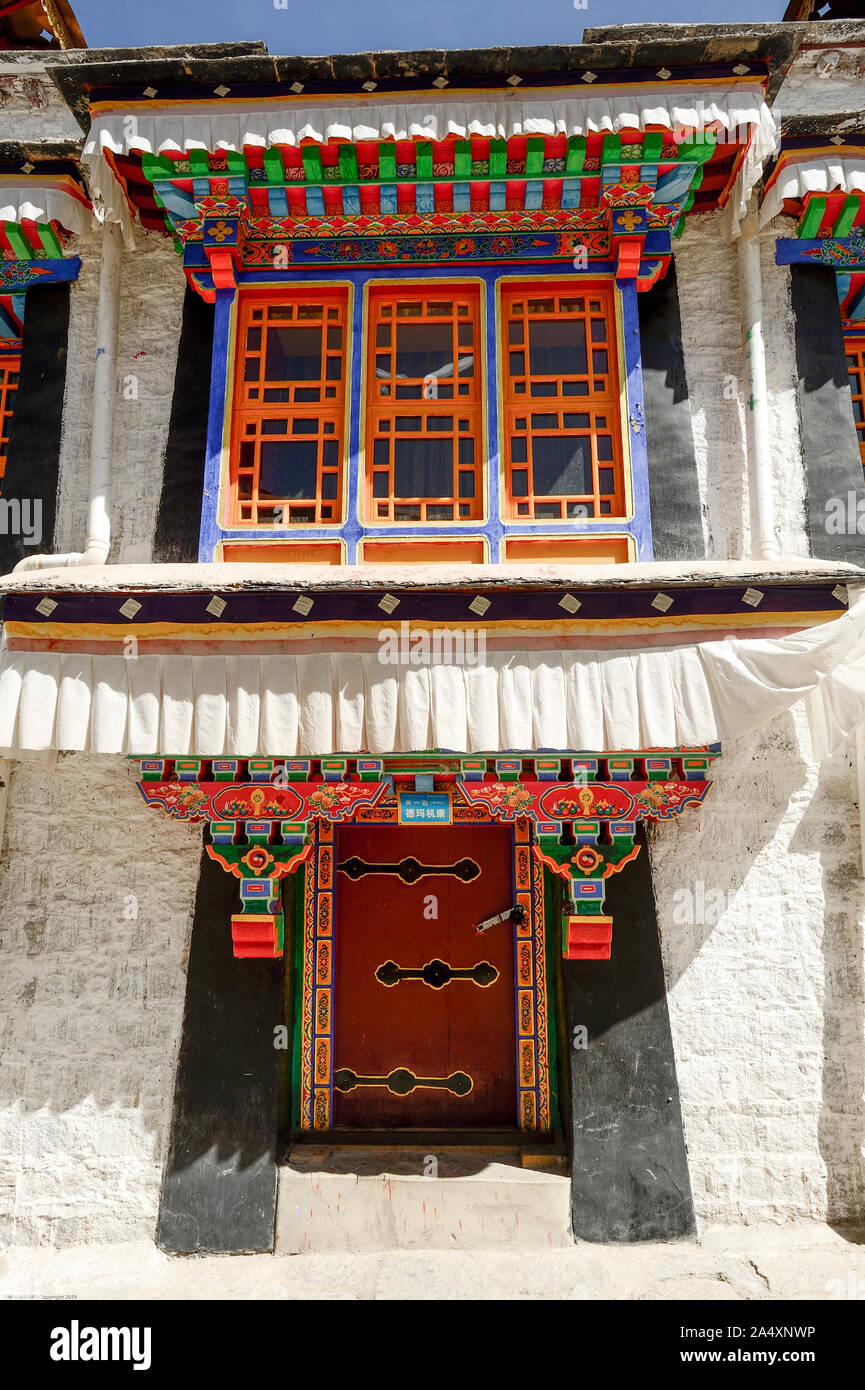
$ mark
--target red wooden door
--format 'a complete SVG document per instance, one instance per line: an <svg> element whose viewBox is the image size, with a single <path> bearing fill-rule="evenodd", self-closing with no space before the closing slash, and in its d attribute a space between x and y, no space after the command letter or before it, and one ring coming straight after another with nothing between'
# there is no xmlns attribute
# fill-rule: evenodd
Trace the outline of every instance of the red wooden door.
<svg viewBox="0 0 865 1390"><path fill-rule="evenodd" d="M478 934L475 923L512 907L512 830L504 826L438 827L366 827L346 825L336 831L336 923L334 1013L334 1125L364 1128L403 1126L418 1128L511 1127L516 1124L515 990L513 928L508 920ZM406 859L417 861L401 875L395 869Z"/></svg>

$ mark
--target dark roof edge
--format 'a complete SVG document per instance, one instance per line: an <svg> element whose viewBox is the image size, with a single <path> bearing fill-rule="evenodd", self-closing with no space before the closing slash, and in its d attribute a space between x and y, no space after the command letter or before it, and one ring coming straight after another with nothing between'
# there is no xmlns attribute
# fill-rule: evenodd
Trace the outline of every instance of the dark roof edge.
<svg viewBox="0 0 865 1390"><path fill-rule="evenodd" d="M732 65L742 61L767 65L770 74L769 97L774 95L808 27L796 24L739 26L643 26L618 28L614 40L568 45L494 47L486 49L395 51L317 56L273 55L262 46L202 46L195 48L95 50L47 68L82 127L87 127L89 93L110 88L174 87L218 85L290 85L296 81L318 84L319 90L331 83L358 87L367 81L430 84L438 77L504 79L512 75L539 76L590 70L654 70L669 65L691 68L706 64Z"/></svg>

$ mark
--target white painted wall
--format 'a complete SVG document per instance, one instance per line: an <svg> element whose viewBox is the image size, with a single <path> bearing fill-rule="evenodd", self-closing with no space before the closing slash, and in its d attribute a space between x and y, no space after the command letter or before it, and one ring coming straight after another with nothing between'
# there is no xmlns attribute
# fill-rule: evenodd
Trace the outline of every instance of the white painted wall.
<svg viewBox="0 0 865 1390"><path fill-rule="evenodd" d="M708 558L721 560L747 557L750 546L746 442L747 388L743 357L736 246L723 243L720 213L692 217L675 251L683 346ZM793 323L789 268L775 265L775 239L792 233L792 219L780 217L761 236L764 318L775 522L782 555L804 557L810 553L805 523L805 483L801 457Z"/></svg>
<svg viewBox="0 0 865 1390"><path fill-rule="evenodd" d="M820 23L812 25L808 35L808 43L814 46L800 48L793 60L773 104L773 112L777 119L806 112L815 115L861 112L865 90L865 50L861 25L841 21L827 26ZM846 32L848 43L842 42Z"/></svg>
<svg viewBox="0 0 865 1390"><path fill-rule="evenodd" d="M82 141L83 133L53 80L46 72L44 56L37 52L7 51L0 54L0 141L12 141L24 144L42 141ZM51 61L68 62L65 55L51 52Z"/></svg>
<svg viewBox="0 0 865 1390"><path fill-rule="evenodd" d="M715 769L715 783L699 813L651 828L651 859L692 1180L700 1222L787 1220L810 1217L860 1221L865 1201L865 990L863 970L865 891L859 859L859 829L853 748L840 752L820 769L812 765L805 719L789 715L773 722L760 737L728 745Z"/></svg>
<svg viewBox="0 0 865 1390"><path fill-rule="evenodd" d="M16 763L11 784L4 851L0 860L0 1243L57 1245L153 1238L169 1130L185 986L185 969L201 849L201 828L172 822L145 805L122 758L62 755L54 768L34 763Z"/></svg>
<svg viewBox="0 0 865 1390"><path fill-rule="evenodd" d="M113 456L111 506L112 545L109 562L144 563L150 561L169 424L182 311L186 283L179 258L169 238L137 230L135 250L122 252L116 403L112 430ZM81 550L87 532L90 436L101 232L97 228L85 237L74 238L73 249L82 259L81 273L71 292L68 360L61 448L56 541L58 551ZM202 391L209 381L209 363L202 363Z"/></svg>

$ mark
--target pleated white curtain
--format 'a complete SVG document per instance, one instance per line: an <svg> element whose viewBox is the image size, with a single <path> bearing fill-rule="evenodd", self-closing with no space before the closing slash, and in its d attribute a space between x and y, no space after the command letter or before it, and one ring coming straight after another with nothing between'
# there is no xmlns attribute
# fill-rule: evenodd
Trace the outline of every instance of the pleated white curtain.
<svg viewBox="0 0 865 1390"><path fill-rule="evenodd" d="M123 656L7 652L0 661L0 754L54 749L143 755L278 756L403 752L437 747L468 752L519 749L608 750L698 745L743 736L805 697L821 751L829 751L865 718L865 602L837 621L780 639L732 639L673 647L607 651L585 650L491 654L482 665L381 665L377 653L225 656Z"/></svg>
<svg viewBox="0 0 865 1390"><path fill-rule="evenodd" d="M55 220L72 233L84 234L92 223L93 218L90 210L65 190L41 184L38 179L30 178L11 183L0 178L0 221L20 222L25 219L47 224Z"/></svg>
<svg viewBox="0 0 865 1390"><path fill-rule="evenodd" d="M803 197L810 192L827 192L838 189L846 193L855 192L865 192L865 155L834 158L829 155L786 165L767 192L760 211L760 222L763 226L780 211L785 199Z"/></svg>

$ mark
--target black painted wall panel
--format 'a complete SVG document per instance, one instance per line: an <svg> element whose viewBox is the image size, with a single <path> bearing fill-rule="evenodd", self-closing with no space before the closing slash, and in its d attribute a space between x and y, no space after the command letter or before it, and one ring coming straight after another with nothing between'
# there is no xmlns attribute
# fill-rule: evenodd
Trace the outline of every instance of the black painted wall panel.
<svg viewBox="0 0 865 1390"><path fill-rule="evenodd" d="M696 1227L647 847L643 827L639 830L640 853L634 862L607 880L607 910L614 918L611 961L562 961L570 1060L572 1123L572 1217L575 1238L604 1243L668 1240L696 1235ZM573 1048L574 1028L579 1024L588 1030L587 1048Z"/></svg>
<svg viewBox="0 0 865 1390"><path fill-rule="evenodd" d="M214 306L204 302L198 294L187 287L185 298L160 499L154 541L154 562L177 563L197 561L205 464L214 318Z"/></svg>
<svg viewBox="0 0 865 1390"><path fill-rule="evenodd" d="M649 290L638 294L640 335L654 556L655 560L689 560L706 558L697 470L683 351L675 263L671 264L666 276Z"/></svg>
<svg viewBox="0 0 865 1390"><path fill-rule="evenodd" d="M181 1253L269 1251L273 1246L277 1184L276 1155L280 1071L284 1053L274 1046L274 1029L283 1023L283 960L234 960L229 917L240 910L239 883L203 852L195 909L169 1154L163 1185L157 1240L161 1249Z"/></svg>
<svg viewBox="0 0 865 1390"><path fill-rule="evenodd" d="M865 537L857 531L857 505L865 517L863 474L854 422L834 270L823 267L793 266L791 270L791 294L794 313L800 420L806 479L807 523L813 557L865 564Z"/></svg>
<svg viewBox="0 0 865 1390"><path fill-rule="evenodd" d="M17 522L14 511L3 509L7 530L0 529L0 573L8 573L23 556L53 551L63 408L66 373L70 296L70 284L36 286L27 292L19 380L10 432L5 474L2 483L2 497L21 506L26 529L35 543L24 544L24 535L11 533Z"/></svg>

